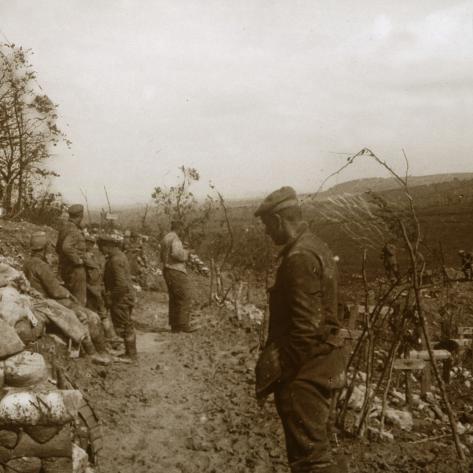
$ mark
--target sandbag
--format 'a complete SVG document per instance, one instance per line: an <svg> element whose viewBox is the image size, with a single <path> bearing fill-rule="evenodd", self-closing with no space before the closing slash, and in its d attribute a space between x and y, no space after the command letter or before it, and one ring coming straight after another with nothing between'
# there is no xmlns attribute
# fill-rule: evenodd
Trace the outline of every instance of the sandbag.
<svg viewBox="0 0 473 473"><path fill-rule="evenodd" d="M11 449L7 449L7 448L0 446L0 464L6 464L11 458Z"/></svg>
<svg viewBox="0 0 473 473"><path fill-rule="evenodd" d="M34 327L38 322L31 309L31 301L29 297L21 294L13 287L4 287L0 289L0 318L6 321L10 326L14 327L19 320L25 319L29 320Z"/></svg>
<svg viewBox="0 0 473 473"><path fill-rule="evenodd" d="M73 473L85 473L87 469L89 461L88 454L81 448L77 445L73 443L72 450L72 457Z"/></svg>
<svg viewBox="0 0 473 473"><path fill-rule="evenodd" d="M44 322L39 320L36 326L33 326L29 320L23 319L17 322L14 327L16 332L22 341L26 345L35 341L40 338L43 333L44 329Z"/></svg>
<svg viewBox="0 0 473 473"><path fill-rule="evenodd" d="M0 430L0 446L9 449L13 449L16 445L18 441L18 433L11 430Z"/></svg>
<svg viewBox="0 0 473 473"><path fill-rule="evenodd" d="M38 312L59 328L64 334L78 344L80 343L87 334L87 329L79 320L74 311L65 307L53 299L43 299L45 300L34 302L33 311Z"/></svg>
<svg viewBox="0 0 473 473"><path fill-rule="evenodd" d="M58 434L61 428L60 426L44 426L28 426L23 428L24 432L26 432L32 439L41 444L45 443L49 441Z"/></svg>
<svg viewBox="0 0 473 473"><path fill-rule="evenodd" d="M10 460L5 466L5 473L39 473L41 469L42 465L40 458L26 457L23 458L18 458Z"/></svg>
<svg viewBox="0 0 473 473"><path fill-rule="evenodd" d="M47 459L43 459L42 464L42 473L72 473L72 458L51 458Z"/></svg>
<svg viewBox="0 0 473 473"><path fill-rule="evenodd" d="M36 393L27 391L14 392L6 394L0 401L0 426L4 426L11 427L15 426L42 425L63 425L71 421L77 416L79 407L82 405L83 400L82 395L79 390L54 390L56 391L40 392Z"/></svg>
<svg viewBox="0 0 473 473"><path fill-rule="evenodd" d="M26 347L19 337L14 328L9 325L8 323L1 319L0 320L0 359L2 359L20 352Z"/></svg>
<svg viewBox="0 0 473 473"><path fill-rule="evenodd" d="M72 443L71 430L70 426L65 426L59 433L47 442L42 444L34 441L28 434L24 433L21 436L17 446L15 448L12 453L12 458L17 458L27 456L32 456L40 458L61 457L72 457Z"/></svg>
<svg viewBox="0 0 473 473"><path fill-rule="evenodd" d="M5 360L4 364L5 368L5 383L7 386L18 387L26 387L33 386L47 380L48 376L48 371L45 360L41 354L24 351L20 353L12 356Z"/></svg>
<svg viewBox="0 0 473 473"><path fill-rule="evenodd" d="M17 280L23 279L22 273L18 271L9 265L4 263L0 263L0 287L4 287L10 284L14 284Z"/></svg>

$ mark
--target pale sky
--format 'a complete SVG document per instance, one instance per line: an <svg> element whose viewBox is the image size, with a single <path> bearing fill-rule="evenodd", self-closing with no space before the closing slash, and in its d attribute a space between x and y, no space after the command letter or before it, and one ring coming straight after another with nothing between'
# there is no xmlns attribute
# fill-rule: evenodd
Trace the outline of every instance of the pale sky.
<svg viewBox="0 0 473 473"><path fill-rule="evenodd" d="M283 185L293 185L299 192L315 190L326 176L343 164L348 153L354 153L367 146L402 170L401 147L408 153L412 174L473 171L473 2L429 0L405 1L357 0L0 0L0 30L10 41L34 50L33 63L44 91L59 105L60 123L74 145L54 158L53 166L61 175L55 184L69 202L81 200L80 188L85 189L93 205L104 205L104 184L115 204L147 202L154 186L172 184L181 164L198 168L204 184L211 180L228 197L256 196ZM350 179L384 174L371 165L360 163L329 184Z"/></svg>

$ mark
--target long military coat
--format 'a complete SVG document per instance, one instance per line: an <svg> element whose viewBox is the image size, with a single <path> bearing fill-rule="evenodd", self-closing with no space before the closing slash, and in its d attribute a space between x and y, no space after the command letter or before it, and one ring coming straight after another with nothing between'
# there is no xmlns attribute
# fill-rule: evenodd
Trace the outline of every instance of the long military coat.
<svg viewBox="0 0 473 473"><path fill-rule="evenodd" d="M337 318L338 292L338 279L336 263L328 246L305 228L294 241L285 246L280 255L281 259L274 286L270 290L270 314L268 342L278 346L283 381L298 378L305 378L330 388L338 388L343 381L344 360L342 351L338 349L343 345L338 335L339 325Z"/></svg>

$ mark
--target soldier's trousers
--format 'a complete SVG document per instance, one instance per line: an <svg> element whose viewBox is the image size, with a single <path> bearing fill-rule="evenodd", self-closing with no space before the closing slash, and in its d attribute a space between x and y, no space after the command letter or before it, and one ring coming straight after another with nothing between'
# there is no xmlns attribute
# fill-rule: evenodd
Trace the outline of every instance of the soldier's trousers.
<svg viewBox="0 0 473 473"><path fill-rule="evenodd" d="M276 407L282 423L285 436L288 459L292 473L313 473L330 470L334 467L328 435L328 421L332 392L307 380L296 379L280 385L275 392L275 399Z"/></svg>
<svg viewBox="0 0 473 473"><path fill-rule="evenodd" d="M113 325L118 336L125 339L134 335L135 334L133 321L132 316L133 305L128 302L119 300L111 303L110 309L110 313L112 320Z"/></svg>
<svg viewBox="0 0 473 473"><path fill-rule="evenodd" d="M86 271L83 266L72 267L64 268L62 272L62 276L66 287L77 299L82 306L86 306L87 296L87 290Z"/></svg>
<svg viewBox="0 0 473 473"><path fill-rule="evenodd" d="M169 312L168 316L170 325L172 330L178 330L187 328L189 326L191 295L189 280L187 274L177 270L165 268L163 274L168 289L169 301Z"/></svg>
<svg viewBox="0 0 473 473"><path fill-rule="evenodd" d="M87 285L87 307L98 314L102 320L107 314L107 312L104 300L102 296L102 287L98 286Z"/></svg>

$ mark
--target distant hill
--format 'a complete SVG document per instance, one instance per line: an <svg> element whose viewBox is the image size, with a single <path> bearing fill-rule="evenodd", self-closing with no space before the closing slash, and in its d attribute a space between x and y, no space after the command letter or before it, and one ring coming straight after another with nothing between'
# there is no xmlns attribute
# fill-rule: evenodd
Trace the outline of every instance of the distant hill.
<svg viewBox="0 0 473 473"><path fill-rule="evenodd" d="M399 185L394 178L365 178L361 179L353 180L338 184L319 194L319 198L324 198L331 197L335 195L346 194L359 194L367 191L382 192L399 188ZM473 179L473 173L447 173L422 176L409 176L409 184L411 188L414 187L447 182L457 180L466 180Z"/></svg>

